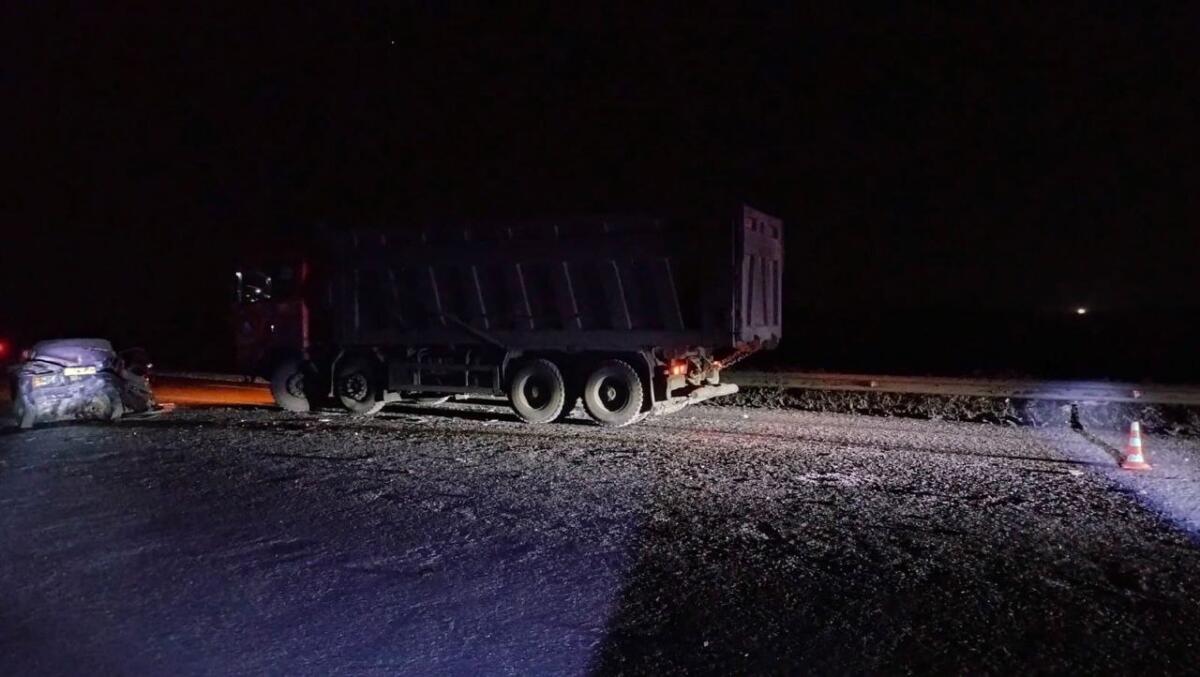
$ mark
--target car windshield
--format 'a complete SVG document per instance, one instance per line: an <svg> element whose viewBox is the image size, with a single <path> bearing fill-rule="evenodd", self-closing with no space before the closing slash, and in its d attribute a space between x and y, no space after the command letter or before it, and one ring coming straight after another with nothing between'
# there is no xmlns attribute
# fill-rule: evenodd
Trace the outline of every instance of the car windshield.
<svg viewBox="0 0 1200 677"><path fill-rule="evenodd" d="M241 270L235 273L236 300L241 303L254 303L272 300L282 300L293 296L298 290L296 267L286 264L276 264Z"/></svg>

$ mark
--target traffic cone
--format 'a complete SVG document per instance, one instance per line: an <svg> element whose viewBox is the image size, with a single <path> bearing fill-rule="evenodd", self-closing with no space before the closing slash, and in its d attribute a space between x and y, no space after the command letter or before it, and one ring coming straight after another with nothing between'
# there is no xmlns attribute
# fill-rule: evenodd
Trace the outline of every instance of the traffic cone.
<svg viewBox="0 0 1200 677"><path fill-rule="evenodd" d="M1131 425L1126 452L1121 462L1120 468L1130 470L1148 470L1152 468L1145 460L1143 452L1140 423L1134 420Z"/></svg>

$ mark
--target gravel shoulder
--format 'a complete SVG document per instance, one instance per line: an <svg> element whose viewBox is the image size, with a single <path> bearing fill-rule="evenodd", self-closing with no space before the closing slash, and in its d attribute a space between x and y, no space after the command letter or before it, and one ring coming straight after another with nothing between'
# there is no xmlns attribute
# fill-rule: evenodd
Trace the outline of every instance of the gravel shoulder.
<svg viewBox="0 0 1200 677"><path fill-rule="evenodd" d="M444 408L396 407L366 422L333 413L303 416L256 408L180 409L161 418L108 425L64 425L0 436L0 664L9 673L222 673L621 674L705 672L1177 672L1191 669L1200 654L1192 629L1200 623L1200 552L1188 529L1200 521L1183 509L1198 448L1194 439L1147 437L1155 475L1133 478L1115 472L1108 447L1123 441L1057 427L1038 428L724 407L699 407L617 431L582 423L536 428L520 425L502 408L460 405Z"/></svg>

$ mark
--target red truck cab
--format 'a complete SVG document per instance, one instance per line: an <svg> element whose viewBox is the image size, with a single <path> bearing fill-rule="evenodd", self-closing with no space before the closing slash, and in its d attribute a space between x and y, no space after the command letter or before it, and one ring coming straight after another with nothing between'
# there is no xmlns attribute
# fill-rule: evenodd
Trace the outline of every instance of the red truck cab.
<svg viewBox="0 0 1200 677"><path fill-rule="evenodd" d="M307 358L314 349L312 326L314 296L319 296L319 286L315 284L312 264L302 256L292 256L241 266L234 274L234 305L232 315L234 325L236 365L241 373L268 378L279 363L288 359Z"/></svg>

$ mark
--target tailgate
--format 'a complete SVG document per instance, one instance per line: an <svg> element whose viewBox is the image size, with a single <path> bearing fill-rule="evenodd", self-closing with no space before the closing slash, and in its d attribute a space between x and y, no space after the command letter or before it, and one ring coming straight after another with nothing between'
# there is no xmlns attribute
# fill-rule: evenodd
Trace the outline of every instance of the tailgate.
<svg viewBox="0 0 1200 677"><path fill-rule="evenodd" d="M774 347L781 338L783 253L783 225L781 220L747 206L742 206L740 227L735 229L735 280L739 281L735 293L734 316L734 340L742 344L760 341L764 347Z"/></svg>

